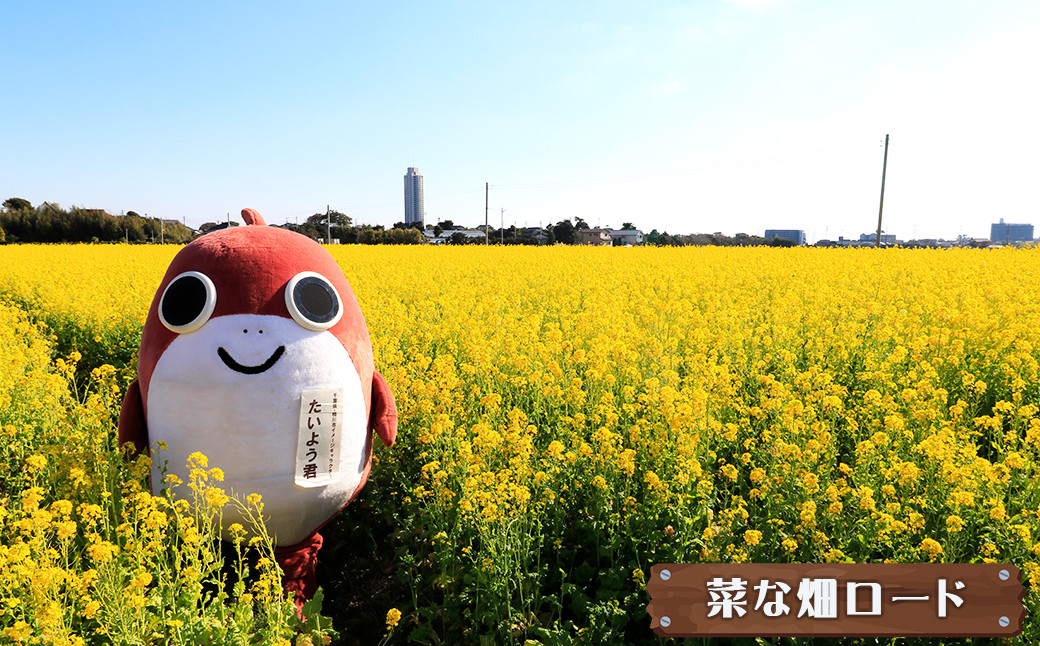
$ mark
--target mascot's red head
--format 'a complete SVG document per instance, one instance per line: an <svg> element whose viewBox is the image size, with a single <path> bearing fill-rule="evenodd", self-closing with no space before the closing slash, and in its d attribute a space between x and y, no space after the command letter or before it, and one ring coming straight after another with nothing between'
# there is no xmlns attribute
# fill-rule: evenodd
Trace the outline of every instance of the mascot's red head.
<svg viewBox="0 0 1040 646"><path fill-rule="evenodd" d="M316 532L355 497L369 475L372 451L371 430L390 446L396 437L397 412L391 391L374 367L369 333L357 301L340 268L325 249L305 236L265 224L259 213L247 208L241 213L247 225L210 233L185 246L173 260L156 292L142 333L138 379L129 388L120 416L120 444L131 442L141 451L160 441L168 448L153 457L153 488L161 487L160 464L186 482L187 457L198 450L225 473L225 485L234 496L262 495L264 515L286 577L286 588L297 593L298 602L314 593L314 561L322 539ZM230 506L224 515L225 528L240 519Z"/></svg>

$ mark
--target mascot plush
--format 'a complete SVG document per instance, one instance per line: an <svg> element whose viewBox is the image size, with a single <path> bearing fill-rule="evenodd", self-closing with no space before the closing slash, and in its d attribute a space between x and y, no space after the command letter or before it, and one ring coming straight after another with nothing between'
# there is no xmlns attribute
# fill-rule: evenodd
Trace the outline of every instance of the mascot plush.
<svg viewBox="0 0 1040 646"><path fill-rule="evenodd" d="M119 445L130 442L140 451L161 441L166 447L159 458L185 482L187 457L198 450L225 473L224 485L235 495L261 494L267 527L274 541L286 591L294 595L298 607L316 591L315 564L322 540L318 531L359 493L371 469L373 431L387 447L394 444L398 412L390 389L374 367L370 338L360 307L344 275L327 251L306 236L267 225L257 211L242 210L246 226L229 228L200 237L183 248L172 261L151 304L142 334L137 379L132 383L123 402L119 422ZM152 488L162 488L158 461L153 461ZM223 518L224 529L241 519L230 508Z"/></svg>

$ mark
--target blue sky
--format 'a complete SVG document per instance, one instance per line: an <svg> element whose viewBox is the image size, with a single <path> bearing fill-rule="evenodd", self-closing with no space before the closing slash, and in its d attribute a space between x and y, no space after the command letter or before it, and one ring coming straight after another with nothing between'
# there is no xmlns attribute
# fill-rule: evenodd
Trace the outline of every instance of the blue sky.
<svg viewBox="0 0 1040 646"><path fill-rule="evenodd" d="M766 228L802 228L812 240L872 232L876 227L884 135L891 135L883 228L901 238L987 236L997 218L1039 225L1040 129L1040 3L1029 1L962 2L763 0L684 2L445 2L441 3L71 2L3 3L0 69L5 95L0 104L0 196L181 219L194 226L256 207L272 224L302 218L331 206L362 222L389 226L403 219L403 174L413 165L425 176L427 222L483 223L486 181L492 222L534 226L576 216L609 227L631 221L644 230L762 234Z"/></svg>

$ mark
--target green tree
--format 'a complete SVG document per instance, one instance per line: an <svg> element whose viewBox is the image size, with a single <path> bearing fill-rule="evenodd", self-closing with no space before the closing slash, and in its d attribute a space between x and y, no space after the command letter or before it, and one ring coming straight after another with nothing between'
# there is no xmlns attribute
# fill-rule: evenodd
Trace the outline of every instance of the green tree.
<svg viewBox="0 0 1040 646"><path fill-rule="evenodd" d="M1 226L0 229L0 244L4 244L6 241L6 235L3 228Z"/></svg>
<svg viewBox="0 0 1040 646"><path fill-rule="evenodd" d="M577 236L575 226L568 220L564 220L551 227L555 235L555 242L563 244L575 244Z"/></svg>
<svg viewBox="0 0 1040 646"><path fill-rule="evenodd" d="M319 227L326 227L330 225L332 228L341 227L350 227L352 223L351 217L334 210L332 210L327 213L317 213L307 218L307 223Z"/></svg>
<svg viewBox="0 0 1040 646"><path fill-rule="evenodd" d="M17 197L11 197L3 202L3 207L9 211L26 211L32 209L32 204L27 200Z"/></svg>
<svg viewBox="0 0 1040 646"><path fill-rule="evenodd" d="M636 230L636 228L634 224L630 222L626 222L622 224L622 230Z"/></svg>

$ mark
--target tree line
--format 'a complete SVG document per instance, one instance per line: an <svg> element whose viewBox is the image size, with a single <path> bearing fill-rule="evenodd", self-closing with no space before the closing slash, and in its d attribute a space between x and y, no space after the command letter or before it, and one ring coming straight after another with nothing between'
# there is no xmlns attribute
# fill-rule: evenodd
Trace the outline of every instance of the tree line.
<svg viewBox="0 0 1040 646"><path fill-rule="evenodd" d="M4 201L0 214L0 242L110 242L183 244L202 234L238 223L205 222L196 233L179 221L139 216L134 210L116 217L100 209L90 209L74 206L68 209L47 202L35 207L27 199L13 197ZM451 219L429 225L397 223L389 230L380 225L354 225L350 216L330 209L325 213L315 213L302 223L280 225L319 241L331 239L342 244L420 244L427 240L423 230L432 232L435 237L444 237L449 244L485 244L485 237L467 237ZM510 227L499 229L488 227L486 239L492 244L526 245L581 244L581 230L591 228L583 218L564 219L543 229ZM642 238L645 245L664 246L712 245L717 246L793 246L793 241L777 238L770 239L739 233L731 237L720 233L675 235L653 229ZM624 222L621 229L636 230L634 223Z"/></svg>
<svg viewBox="0 0 1040 646"><path fill-rule="evenodd" d="M176 220L143 217L133 211L118 216L112 215L101 209L90 209L74 206L66 210L57 204L45 202L35 208L27 199L13 197L4 201L0 214L0 242L46 243L99 242L155 243L183 244L202 234L229 226L238 226L235 222L224 223L206 222L196 232ZM419 244L424 240L421 231L396 229L386 230L381 226L352 226L350 218L338 212L311 215L302 225L287 224L283 227L323 242L331 232L331 238L345 244Z"/></svg>
<svg viewBox="0 0 1040 646"><path fill-rule="evenodd" d="M0 212L0 241L46 243L81 242L156 242L163 241L176 244L188 242L193 238L193 232L181 222L144 217L132 211L120 216L113 216L101 209L91 209L74 206L66 210L59 205L46 202L36 207L23 198L11 198L3 201L3 208Z"/></svg>

